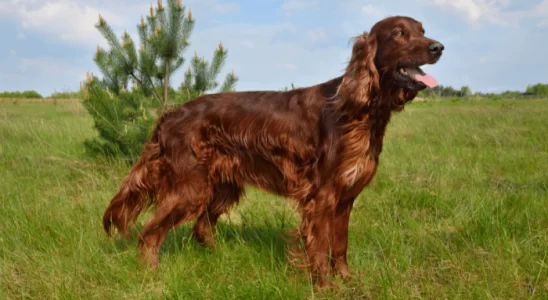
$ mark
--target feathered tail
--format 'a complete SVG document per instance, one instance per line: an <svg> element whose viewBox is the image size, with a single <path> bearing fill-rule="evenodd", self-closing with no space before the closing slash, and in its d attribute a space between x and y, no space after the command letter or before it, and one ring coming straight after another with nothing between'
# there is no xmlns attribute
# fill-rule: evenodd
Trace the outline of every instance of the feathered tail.
<svg viewBox="0 0 548 300"><path fill-rule="evenodd" d="M156 190L164 167L163 152L160 142L160 121L154 130L152 137L148 140L138 162L134 166L128 175L123 181L116 196L112 199L103 216L103 226L109 236L111 233L112 224L127 237L130 237L128 229L134 223L141 212L146 208L154 204L156 194Z"/></svg>

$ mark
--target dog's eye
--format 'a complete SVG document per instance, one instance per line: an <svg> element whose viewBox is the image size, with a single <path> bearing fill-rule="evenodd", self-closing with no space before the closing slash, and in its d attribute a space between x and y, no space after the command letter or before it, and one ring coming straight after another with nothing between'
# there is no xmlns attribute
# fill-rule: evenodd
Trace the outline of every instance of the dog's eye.
<svg viewBox="0 0 548 300"><path fill-rule="evenodd" d="M394 34L395 37L400 37L404 36L404 31L402 30L397 30Z"/></svg>

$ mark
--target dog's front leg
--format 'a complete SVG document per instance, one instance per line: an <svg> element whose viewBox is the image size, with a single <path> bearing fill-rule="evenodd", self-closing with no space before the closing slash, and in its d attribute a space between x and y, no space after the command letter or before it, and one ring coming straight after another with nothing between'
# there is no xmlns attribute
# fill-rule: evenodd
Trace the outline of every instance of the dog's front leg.
<svg viewBox="0 0 548 300"><path fill-rule="evenodd" d="M332 235L336 199L329 192L319 193L315 199L311 200L304 206L302 223L300 229L305 246L306 254L308 261L309 269L314 283L321 287L325 286L328 282L330 255L332 243L331 239Z"/></svg>
<svg viewBox="0 0 548 300"><path fill-rule="evenodd" d="M351 198L338 204L335 212L331 234L332 247L331 266L333 272L338 274L344 278L350 275L350 273L347 262L348 232L349 219L353 204L355 198Z"/></svg>

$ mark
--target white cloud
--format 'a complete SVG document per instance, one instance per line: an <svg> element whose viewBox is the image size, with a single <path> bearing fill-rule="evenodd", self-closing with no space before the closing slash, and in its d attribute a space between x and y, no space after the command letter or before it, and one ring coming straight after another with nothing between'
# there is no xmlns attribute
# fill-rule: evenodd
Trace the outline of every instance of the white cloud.
<svg viewBox="0 0 548 300"><path fill-rule="evenodd" d="M13 49L9 50L10 55L14 56L18 53L14 50Z"/></svg>
<svg viewBox="0 0 548 300"><path fill-rule="evenodd" d="M121 34L126 28L130 34L136 34L135 26L139 21L139 16L148 13L150 4L144 1L121 2L117 1L99 0L90 1L82 0L50 0L46 1L36 0L0 0L4 3L0 7L0 15L5 14L16 18L19 24L26 30L31 30L50 35L54 39L59 39L69 44L90 47L100 44L105 47L107 43L95 27L100 13L112 27L117 34ZM237 3L217 0L189 0L183 4L193 10L195 16L201 13L214 13L221 14L239 11L240 7ZM20 33L17 38L24 39L24 34Z"/></svg>
<svg viewBox="0 0 548 300"><path fill-rule="evenodd" d="M19 34L18 32L17 39L20 40L25 40L26 38L25 34L21 32Z"/></svg>
<svg viewBox="0 0 548 300"><path fill-rule="evenodd" d="M300 12L312 9L316 9L319 5L317 0L285 0L281 7L283 11L287 13L291 13Z"/></svg>
<svg viewBox="0 0 548 300"><path fill-rule="evenodd" d="M100 12L112 26L117 27L125 25L126 21L120 13L112 11L107 7L100 9L90 6L88 2L64 0L53 0L45 2L41 2L32 0L28 1L8 0L0 10L0 13L6 13L16 17L21 26L28 30L33 30L51 35L52 37L60 39L71 44L78 45L93 46L104 41L94 26L98 20ZM24 33L17 36L20 39L24 38Z"/></svg>
<svg viewBox="0 0 548 300"><path fill-rule="evenodd" d="M526 9L516 10L509 9L511 2L517 2L517 0L420 0L425 4L437 6L444 10L453 12L460 15L468 22L475 25L485 23L494 25L518 27L521 20L539 18L548 19L548 0L543 0L538 5L532 5ZM544 27L547 21L540 20L537 27Z"/></svg>
<svg viewBox="0 0 548 300"><path fill-rule="evenodd" d="M503 10L508 7L510 0L428 0L422 1L426 3L437 6L445 10L448 10L461 15L470 23L475 24L486 22L499 25L509 25L514 23L515 19Z"/></svg>
<svg viewBox="0 0 548 300"><path fill-rule="evenodd" d="M362 13L368 16L377 17L383 17L386 13L382 9L372 5L373 4L369 4L367 5L362 7L361 10Z"/></svg>
<svg viewBox="0 0 548 300"><path fill-rule="evenodd" d="M481 1L469 0L437 0L433 3L442 7L447 7L455 10L460 13L463 13L468 20L472 21L476 21L480 18L482 14L481 9L479 2Z"/></svg>
<svg viewBox="0 0 548 300"><path fill-rule="evenodd" d="M539 17L541 18L537 24L537 27L542 28L548 28L548 0L543 1L537 5L533 11L534 16Z"/></svg>
<svg viewBox="0 0 548 300"><path fill-rule="evenodd" d="M540 3L539 3L535 10L537 13L545 16L548 15L548 0L544 0Z"/></svg>

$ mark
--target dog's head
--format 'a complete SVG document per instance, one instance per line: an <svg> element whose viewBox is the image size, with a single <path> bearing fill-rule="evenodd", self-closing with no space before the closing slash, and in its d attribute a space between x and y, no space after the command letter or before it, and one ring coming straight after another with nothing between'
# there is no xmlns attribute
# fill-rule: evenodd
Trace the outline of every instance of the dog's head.
<svg viewBox="0 0 548 300"><path fill-rule="evenodd" d="M375 40L376 47L374 63L380 75L381 85L385 83L390 84L391 83L398 87L413 90L421 90L427 87L436 87L437 81L430 75L425 74L420 67L426 64L435 64L440 58L445 47L439 42L426 37L424 27L420 22L408 17L392 17L383 20L374 25L370 34L370 38Z"/></svg>
<svg viewBox="0 0 548 300"><path fill-rule="evenodd" d="M352 52L352 57L345 74L367 86L361 88L366 91L362 97L367 100L372 94L388 96L394 102L395 108L402 107L405 102L412 100L420 90L430 87L434 87L438 84L435 78L423 72L420 66L436 63L441 57L444 47L440 42L426 37L423 24L409 17L396 16L387 18L378 22L372 27L371 31L356 38Z"/></svg>

